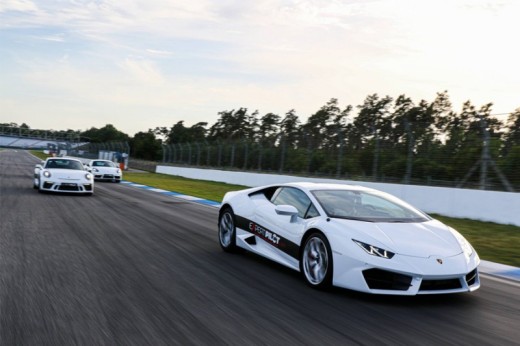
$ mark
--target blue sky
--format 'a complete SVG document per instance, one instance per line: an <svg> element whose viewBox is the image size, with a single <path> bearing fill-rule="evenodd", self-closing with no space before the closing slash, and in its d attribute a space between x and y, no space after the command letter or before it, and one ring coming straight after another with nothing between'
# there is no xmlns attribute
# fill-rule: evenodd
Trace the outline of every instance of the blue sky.
<svg viewBox="0 0 520 346"><path fill-rule="evenodd" d="M510 113L520 106L520 50L518 44L520 1L448 0L254 0L131 0L48 0L1 0L0 8L0 122L26 123L33 128L60 130L98 128L110 123L130 135L159 126L171 126L181 119L188 125L201 121L215 122L220 111L246 107L261 114L272 112L282 115L293 108L303 121L333 97L343 106L360 104L367 95L375 93L395 97L404 93L417 103L422 99L433 101L437 92L448 90L455 111L460 111L463 102L470 99L477 107L493 101L493 113Z"/></svg>

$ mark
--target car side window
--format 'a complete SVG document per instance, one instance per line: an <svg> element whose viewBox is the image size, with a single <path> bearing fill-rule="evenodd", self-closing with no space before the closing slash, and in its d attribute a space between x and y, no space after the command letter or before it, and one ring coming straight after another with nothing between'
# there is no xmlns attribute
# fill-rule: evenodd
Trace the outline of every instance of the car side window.
<svg viewBox="0 0 520 346"><path fill-rule="evenodd" d="M319 214L317 210L307 195L302 191L298 189L290 187L282 187L272 196L271 202L276 205L290 205L295 207L298 211L298 216L301 218L306 218L306 219L314 217L319 216Z"/></svg>

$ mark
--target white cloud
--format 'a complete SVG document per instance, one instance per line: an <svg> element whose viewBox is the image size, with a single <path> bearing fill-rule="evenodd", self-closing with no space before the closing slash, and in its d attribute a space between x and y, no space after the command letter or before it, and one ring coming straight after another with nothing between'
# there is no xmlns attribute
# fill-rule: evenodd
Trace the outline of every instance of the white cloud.
<svg viewBox="0 0 520 346"><path fill-rule="evenodd" d="M68 112L103 114L103 118L121 112L126 114L125 126L142 126L147 120L152 126L167 126L179 120L215 121L218 111L244 106L264 112L284 112L295 107L302 120L332 97L339 98L340 103L357 105L370 93L387 94L394 97L404 93L416 100L434 98L437 91L448 89L455 108L468 98L478 105L494 100L497 112L508 112L518 107L520 50L516 49L516 34L520 29L516 16L520 11L520 1L451 0L414 1L410 0L260 0L253 2L238 0L196 0L70 1L0 1L0 28L16 33L16 40L8 38L0 42L7 61L0 66L0 72L21 90L41 92L39 114L48 109L56 117L56 105L45 105L45 95L57 95ZM13 91L6 87L2 102L8 103ZM15 107L12 114L20 114Z"/></svg>
<svg viewBox="0 0 520 346"><path fill-rule="evenodd" d="M0 2L0 13L10 11L26 12L31 11L37 11L37 7L34 3L34 2L27 0L2 0L2 2Z"/></svg>
<svg viewBox="0 0 520 346"><path fill-rule="evenodd" d="M145 86L155 85L159 85L163 83L164 79L157 67L152 61L148 61L143 59L139 59L128 57L125 61L120 64L120 67L132 77L136 80L137 83L145 83Z"/></svg>

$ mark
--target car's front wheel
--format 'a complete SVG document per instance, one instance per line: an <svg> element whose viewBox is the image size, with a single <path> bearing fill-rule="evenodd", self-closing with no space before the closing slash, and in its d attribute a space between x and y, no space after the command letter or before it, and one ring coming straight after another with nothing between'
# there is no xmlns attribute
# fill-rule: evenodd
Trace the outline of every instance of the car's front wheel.
<svg viewBox="0 0 520 346"><path fill-rule="evenodd" d="M219 227L218 231L219 241L220 245L224 251L228 252L232 252L236 250L236 236L235 217L233 212L231 208L225 208L220 215L219 220Z"/></svg>
<svg viewBox="0 0 520 346"><path fill-rule="evenodd" d="M38 178L37 185L35 188L37 189L39 193L43 193L44 191L41 187L41 180L39 179Z"/></svg>
<svg viewBox="0 0 520 346"><path fill-rule="evenodd" d="M312 234L306 239L300 260L300 269L306 282L312 287L319 288L326 288L331 286L332 282L332 275L333 267L332 252L328 241L322 233L317 232Z"/></svg>

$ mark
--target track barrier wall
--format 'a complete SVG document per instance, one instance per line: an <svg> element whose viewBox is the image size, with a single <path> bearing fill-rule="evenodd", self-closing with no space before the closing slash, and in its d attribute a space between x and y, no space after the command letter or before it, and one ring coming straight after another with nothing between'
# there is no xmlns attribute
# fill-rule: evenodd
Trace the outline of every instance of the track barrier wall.
<svg viewBox="0 0 520 346"><path fill-rule="evenodd" d="M290 182L300 182L333 183L358 185L376 189L389 193L407 202L428 213L435 213L450 217L463 218L520 226L520 193L463 189L412 185L380 183L345 180L314 178L284 175L241 172L207 169L201 169L158 165L156 169L157 173L181 176L188 178L215 181L252 187Z"/></svg>

